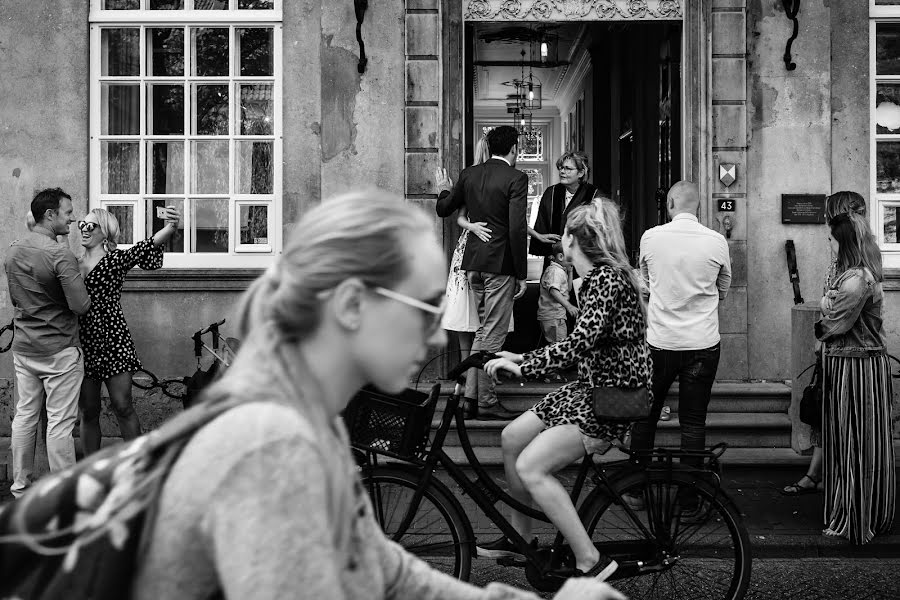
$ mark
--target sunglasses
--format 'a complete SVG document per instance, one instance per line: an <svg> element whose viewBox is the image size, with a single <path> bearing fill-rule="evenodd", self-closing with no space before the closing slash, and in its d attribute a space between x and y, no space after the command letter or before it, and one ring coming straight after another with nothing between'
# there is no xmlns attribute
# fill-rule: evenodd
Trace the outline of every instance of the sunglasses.
<svg viewBox="0 0 900 600"><path fill-rule="evenodd" d="M425 332L426 338L430 338L439 328L445 310L446 298L438 305L431 304L392 290L378 286L371 288L375 293L384 297L404 304L417 309L422 312L425 318Z"/></svg>
<svg viewBox="0 0 900 600"><path fill-rule="evenodd" d="M98 227L98 223L83 221L85 220L79 220L77 223L77 228L83 232L91 233Z"/></svg>

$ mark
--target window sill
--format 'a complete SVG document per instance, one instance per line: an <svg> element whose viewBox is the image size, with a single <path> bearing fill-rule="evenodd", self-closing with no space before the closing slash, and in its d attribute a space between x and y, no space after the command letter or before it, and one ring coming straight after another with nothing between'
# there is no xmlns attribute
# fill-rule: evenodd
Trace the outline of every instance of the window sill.
<svg viewBox="0 0 900 600"><path fill-rule="evenodd" d="M263 273L264 269L162 269L151 271L146 271L139 269L134 269L126 277L123 290L127 292L142 291L186 292L201 291L245 291L254 280Z"/></svg>

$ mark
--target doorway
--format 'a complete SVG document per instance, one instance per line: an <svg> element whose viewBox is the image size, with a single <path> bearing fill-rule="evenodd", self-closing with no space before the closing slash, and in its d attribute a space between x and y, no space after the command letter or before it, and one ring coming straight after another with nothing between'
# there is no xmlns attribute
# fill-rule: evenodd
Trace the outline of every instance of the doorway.
<svg viewBox="0 0 900 600"><path fill-rule="evenodd" d="M528 152L520 153L517 167L529 174L529 216L533 218L544 189L559 182L555 161L565 151L582 151L587 153L591 170L589 181L621 208L626 247L633 265L637 265L640 238L644 231L666 221L665 192L682 177L682 82L681 71L682 21L553 22L476 22L464 23L463 101L465 164L471 164L475 142L490 125L510 124L529 136ZM515 306L515 331L507 338L507 349L520 352L532 349L541 343L536 310L542 259L534 257L529 260L529 291ZM538 139L542 154L533 152Z"/></svg>

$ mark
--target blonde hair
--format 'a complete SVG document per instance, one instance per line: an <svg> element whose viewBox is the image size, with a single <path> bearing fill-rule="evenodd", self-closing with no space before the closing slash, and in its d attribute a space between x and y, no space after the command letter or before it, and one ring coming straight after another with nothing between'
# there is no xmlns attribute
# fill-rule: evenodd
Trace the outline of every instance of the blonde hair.
<svg viewBox="0 0 900 600"><path fill-rule="evenodd" d="M622 221L618 205L610 199L596 194L590 204L582 205L572 210L566 222L566 232L575 238L581 250L594 266L605 265L611 267L620 272L637 293L643 311L644 306L641 294L641 284L636 272L632 269L627 255L622 228Z"/></svg>
<svg viewBox="0 0 900 600"><path fill-rule="evenodd" d="M410 234L433 230L433 223L420 209L403 201L400 197L380 190L352 192L324 201L304 215L292 229L282 254L268 271L254 282L241 298L238 310L238 336L244 337L264 323L270 322L285 339L296 341L313 332L319 326L321 294L332 289L348 278L357 278L369 286L394 287L410 273L409 257L405 246Z"/></svg>
<svg viewBox="0 0 900 600"><path fill-rule="evenodd" d="M96 208L90 211L97 219L99 227L104 236L104 248L108 251L116 249L119 238L120 231L119 224L116 217L106 209Z"/></svg>
<svg viewBox="0 0 900 600"><path fill-rule="evenodd" d="M492 156L488 145L486 136L482 136L475 145L474 154L473 165L484 163Z"/></svg>

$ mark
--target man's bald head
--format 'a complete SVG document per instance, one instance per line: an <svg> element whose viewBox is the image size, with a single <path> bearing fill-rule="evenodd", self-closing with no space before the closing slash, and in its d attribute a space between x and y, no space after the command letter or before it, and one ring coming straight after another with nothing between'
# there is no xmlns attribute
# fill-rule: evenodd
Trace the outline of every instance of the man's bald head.
<svg viewBox="0 0 900 600"><path fill-rule="evenodd" d="M676 214L685 213L697 214L700 203L699 189L696 183L685 181L679 181L672 186L668 192L667 197L667 206L670 217L674 217Z"/></svg>

